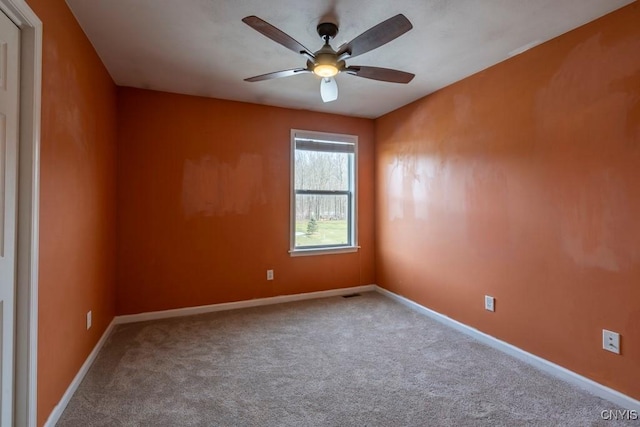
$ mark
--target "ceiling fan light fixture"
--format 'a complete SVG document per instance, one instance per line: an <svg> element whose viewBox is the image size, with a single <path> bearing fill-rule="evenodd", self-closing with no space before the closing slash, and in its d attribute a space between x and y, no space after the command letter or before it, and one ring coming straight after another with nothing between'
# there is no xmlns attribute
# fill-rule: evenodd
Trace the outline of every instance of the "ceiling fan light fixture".
<svg viewBox="0 0 640 427"><path fill-rule="evenodd" d="M338 69L335 65L331 64L319 64L314 67L313 71L316 75L321 77L326 78L332 77L338 74L339 70Z"/></svg>

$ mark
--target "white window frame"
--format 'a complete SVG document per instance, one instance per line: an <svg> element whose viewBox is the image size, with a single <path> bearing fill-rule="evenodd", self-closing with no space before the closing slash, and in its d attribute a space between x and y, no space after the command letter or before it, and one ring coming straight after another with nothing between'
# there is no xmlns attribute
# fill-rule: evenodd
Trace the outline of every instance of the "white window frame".
<svg viewBox="0 0 640 427"><path fill-rule="evenodd" d="M334 254L355 252L359 249L358 242L358 218L357 214L358 168L358 135L352 135L293 129L291 131L291 146L290 199L290 248L289 252L291 256L301 256ZM296 203L295 170L296 139L304 139L315 140L323 142L329 142L350 143L354 144L354 157L351 180L352 184L351 199L349 204L351 208L350 216L351 220L350 231L351 229L351 244L349 245L303 248L296 248L295 241Z"/></svg>

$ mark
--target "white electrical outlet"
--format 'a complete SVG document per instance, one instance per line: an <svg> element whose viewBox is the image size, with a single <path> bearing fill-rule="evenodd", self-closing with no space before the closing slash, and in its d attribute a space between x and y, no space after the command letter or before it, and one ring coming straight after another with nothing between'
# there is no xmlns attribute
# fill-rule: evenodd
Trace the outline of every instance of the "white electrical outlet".
<svg viewBox="0 0 640 427"><path fill-rule="evenodd" d="M618 354L620 354L620 337L619 333L603 329L602 338L602 345L605 350Z"/></svg>
<svg viewBox="0 0 640 427"><path fill-rule="evenodd" d="M494 297L486 295L485 296L485 309L488 311L494 312L495 310L495 301Z"/></svg>
<svg viewBox="0 0 640 427"><path fill-rule="evenodd" d="M88 330L91 328L92 324L92 311L88 311L86 315L86 329Z"/></svg>
<svg viewBox="0 0 640 427"><path fill-rule="evenodd" d="M267 280L274 280L274 270L267 270Z"/></svg>

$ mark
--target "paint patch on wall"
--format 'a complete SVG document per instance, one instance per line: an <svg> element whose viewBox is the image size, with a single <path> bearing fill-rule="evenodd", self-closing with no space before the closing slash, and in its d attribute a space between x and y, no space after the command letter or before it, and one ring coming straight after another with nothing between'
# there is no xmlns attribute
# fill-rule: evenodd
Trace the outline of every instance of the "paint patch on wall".
<svg viewBox="0 0 640 427"><path fill-rule="evenodd" d="M566 189L560 191L556 196L565 202L558 205L560 210L561 242L563 249L577 265L586 268L597 268L617 272L632 260L626 259L631 253L629 246L633 246L633 242L628 241L626 231L619 226L628 221L629 204L627 200L626 189L623 181L615 177L613 173L606 172L591 173L581 184L576 183L580 188L578 192Z"/></svg>
<svg viewBox="0 0 640 427"><path fill-rule="evenodd" d="M623 53L640 49L640 40L630 40L612 47L605 46L601 35L596 35L575 47L567 56L546 87L539 91L536 104L538 131L542 140L553 140L555 144L574 144L577 140L584 149L588 149L592 146L598 147L603 141L625 143L628 137L635 137L636 127L632 123L633 118L618 112L629 111L632 116L634 106L637 102L637 88L638 76L636 59ZM605 114L609 120L600 120Z"/></svg>
<svg viewBox="0 0 640 427"><path fill-rule="evenodd" d="M387 206L388 212L389 221L402 220L404 216L403 201L403 184L404 176L402 172L403 168L399 159L395 158L392 163L388 164L386 174L387 178L388 198L388 202Z"/></svg>
<svg viewBox="0 0 640 427"><path fill-rule="evenodd" d="M558 211L561 237L559 243L564 251L576 265L582 268L596 268L616 272L626 269L637 257L630 231L623 229L622 224L632 223L631 189L625 184L632 173L629 167L632 163L618 157L619 150L634 146L638 128L633 115L637 102L637 59L624 53L640 49L640 41L631 37L612 46L607 45L606 38L599 33L573 48L551 79L547 87L537 93L537 140L546 142L549 149L544 155L549 163L552 202ZM600 150L604 143L609 148L605 151Z"/></svg>
<svg viewBox="0 0 640 427"><path fill-rule="evenodd" d="M266 198L263 186L264 179L262 158L254 154L242 154L235 164L226 164L208 156L195 160L186 159L184 163L182 186L182 206L184 215L187 219L197 216L221 216L233 214L240 215L247 215L253 206L266 203Z"/></svg>
<svg viewBox="0 0 640 427"><path fill-rule="evenodd" d="M483 167L476 165L465 179L466 211L467 215L466 224L468 242L482 253L497 252L504 253L511 249L511 234L509 202L509 191L507 178L503 171L496 167Z"/></svg>
<svg viewBox="0 0 640 427"><path fill-rule="evenodd" d="M43 75L44 85L59 87L62 93L68 94L69 98L75 99L76 103L66 104L56 99L54 103L43 103L43 116L50 116L52 122L59 124L56 128L59 133L58 138L72 141L79 151L86 154L88 150L88 143L84 135L88 135L90 129L86 128L86 121L96 121L87 115L83 116L82 111L86 111L90 108L85 108L86 97L81 88L79 82L80 77L77 69L77 65L72 62L64 62L59 59L58 47L56 43L50 43L45 46L44 55L46 63L63 63L59 69L55 68Z"/></svg>
<svg viewBox="0 0 640 427"><path fill-rule="evenodd" d="M623 93L628 101L629 107L626 112L626 123L625 125L626 133L630 146L636 148L640 148L640 96L636 88L640 87L640 70L637 70L630 75L620 78L612 82L610 86L611 90ZM637 50L640 51L640 42Z"/></svg>
<svg viewBox="0 0 640 427"><path fill-rule="evenodd" d="M465 95L456 94L453 98L454 106L454 114L456 119L456 123L460 126L469 127L473 121L472 109L472 105L470 97Z"/></svg>
<svg viewBox="0 0 640 427"><path fill-rule="evenodd" d="M407 215L422 220L427 220L427 198L433 173L424 154L420 154L417 144L408 143L403 148L402 152L389 161L387 167L386 178L390 191L389 195L388 212L389 220L402 219Z"/></svg>

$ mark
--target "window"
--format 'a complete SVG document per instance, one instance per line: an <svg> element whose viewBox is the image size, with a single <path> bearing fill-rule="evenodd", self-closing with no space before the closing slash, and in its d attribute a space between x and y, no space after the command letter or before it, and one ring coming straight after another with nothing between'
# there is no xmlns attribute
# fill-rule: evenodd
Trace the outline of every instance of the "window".
<svg viewBox="0 0 640 427"><path fill-rule="evenodd" d="M305 255L357 251L356 208L356 172L357 136L293 130L291 134L292 144L291 251L291 255Z"/></svg>

